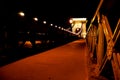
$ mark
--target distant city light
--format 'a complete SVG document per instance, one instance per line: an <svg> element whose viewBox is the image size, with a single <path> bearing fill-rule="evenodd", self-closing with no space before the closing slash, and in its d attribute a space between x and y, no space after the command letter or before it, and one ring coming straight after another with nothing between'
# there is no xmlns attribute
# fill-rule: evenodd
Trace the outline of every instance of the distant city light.
<svg viewBox="0 0 120 80"><path fill-rule="evenodd" d="M60 25L58 28L61 29Z"/></svg>
<svg viewBox="0 0 120 80"><path fill-rule="evenodd" d="M64 28L61 28L61 30L64 30Z"/></svg>
<svg viewBox="0 0 120 80"><path fill-rule="evenodd" d="M53 24L50 24L50 26L53 26Z"/></svg>
<svg viewBox="0 0 120 80"><path fill-rule="evenodd" d="M57 25L54 26L57 28Z"/></svg>
<svg viewBox="0 0 120 80"><path fill-rule="evenodd" d="M45 24L48 22L44 21L42 22Z"/></svg>
<svg viewBox="0 0 120 80"><path fill-rule="evenodd" d="M21 11L21 12L18 13L19 15L23 17L24 15L25 17L25 13Z"/></svg>
<svg viewBox="0 0 120 80"><path fill-rule="evenodd" d="M32 18L36 21L38 21L38 18L36 17Z"/></svg>

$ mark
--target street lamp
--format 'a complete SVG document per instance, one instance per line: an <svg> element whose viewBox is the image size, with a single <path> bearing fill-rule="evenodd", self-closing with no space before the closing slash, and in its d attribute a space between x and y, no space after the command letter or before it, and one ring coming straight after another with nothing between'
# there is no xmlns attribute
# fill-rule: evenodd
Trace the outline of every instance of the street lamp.
<svg viewBox="0 0 120 80"><path fill-rule="evenodd" d="M25 15L25 13L21 11L22 12L17 13L21 16L24 17Z"/></svg>
<svg viewBox="0 0 120 80"><path fill-rule="evenodd" d="M33 18L34 21L38 21L38 18L36 17Z"/></svg>
<svg viewBox="0 0 120 80"><path fill-rule="evenodd" d="M46 24L48 22L44 21L43 20L43 24Z"/></svg>

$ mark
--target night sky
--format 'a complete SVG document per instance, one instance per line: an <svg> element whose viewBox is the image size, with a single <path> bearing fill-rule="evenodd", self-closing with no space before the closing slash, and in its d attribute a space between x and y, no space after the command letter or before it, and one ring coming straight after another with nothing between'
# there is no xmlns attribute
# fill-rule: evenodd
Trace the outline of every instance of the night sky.
<svg viewBox="0 0 120 80"><path fill-rule="evenodd" d="M51 1L45 0L1 0L0 3L1 12L0 15L2 23L1 23L2 25L10 23L16 21L17 16L18 17L17 13L20 11L26 12L25 13L26 15L29 19L36 16L37 17L42 20L42 19L46 19L48 21L53 22L51 23L56 24L64 26L68 26L69 24L68 20L72 17L84 17L88 18L88 20L92 19L93 15L94 14L99 2L99 0L71 0L67 1L63 0L49 0ZM105 0L103 6L103 13L108 14L110 12L114 13L113 12L115 8L119 9L118 6L114 6L117 4L118 4L117 0ZM118 12L117 15L118 17Z"/></svg>

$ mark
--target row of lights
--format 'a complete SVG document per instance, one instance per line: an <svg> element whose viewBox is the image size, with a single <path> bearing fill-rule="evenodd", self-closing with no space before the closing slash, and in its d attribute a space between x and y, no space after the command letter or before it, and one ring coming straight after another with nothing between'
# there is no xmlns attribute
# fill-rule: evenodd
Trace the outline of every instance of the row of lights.
<svg viewBox="0 0 120 80"><path fill-rule="evenodd" d="M26 14L22 11L21 10L18 14L19 16L24 17L25 15ZM36 17L33 18L34 21L38 21L38 18Z"/></svg>
<svg viewBox="0 0 120 80"><path fill-rule="evenodd" d="M56 25L50 24L50 26L54 26L54 27L59 29L70 33L75 35L75 33L74 33L68 29L64 29L64 28ZM25 13L21 11L22 12L17 13L22 17L26 16L25 15ZM34 21L38 21L38 18L36 17L33 18ZM45 21L43 21L43 24L47 24L47 22Z"/></svg>

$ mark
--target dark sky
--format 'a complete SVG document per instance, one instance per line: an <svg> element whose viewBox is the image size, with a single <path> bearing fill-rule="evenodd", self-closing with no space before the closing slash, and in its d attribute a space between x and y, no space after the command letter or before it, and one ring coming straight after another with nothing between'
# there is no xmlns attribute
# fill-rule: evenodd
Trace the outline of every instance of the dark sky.
<svg viewBox="0 0 120 80"><path fill-rule="evenodd" d="M32 17L37 16L39 18L46 18L47 20L57 24L61 24L63 25L68 24L68 19L72 17L86 17L90 20L93 16L93 14L94 14L100 0L65 0L67 1L63 0L49 0L51 1L47 0L1 0L0 2L1 12L3 13L0 13L1 14L0 17L3 17L1 18L5 23L7 18L7 21L13 21L11 20L17 16L14 15L17 15L17 12L22 11L24 11L25 12L27 16ZM113 7L116 1L119 1L117 0L105 0L105 2L103 6L104 7L103 9L105 10L102 10L106 13L111 10L111 6ZM12 15L12 19L11 17Z"/></svg>
<svg viewBox="0 0 120 80"><path fill-rule="evenodd" d="M41 0L43 1L39 0L3 0L2 4L1 2L2 7L1 8L3 9L1 9L3 13L2 12L2 16L4 16L8 18L10 16L14 14L14 16L17 12L22 11L23 11L27 14L26 15L34 16L43 17L47 17L52 20L56 22L56 21L61 23L62 19L64 23L65 18L66 19L72 17L86 17L86 13L91 13L89 12L93 11L94 7L95 9L97 4L96 0L92 0L95 2L91 2L88 0L83 0L69 1L53 0L47 1L49 0ZM94 5L92 4L95 3Z"/></svg>

